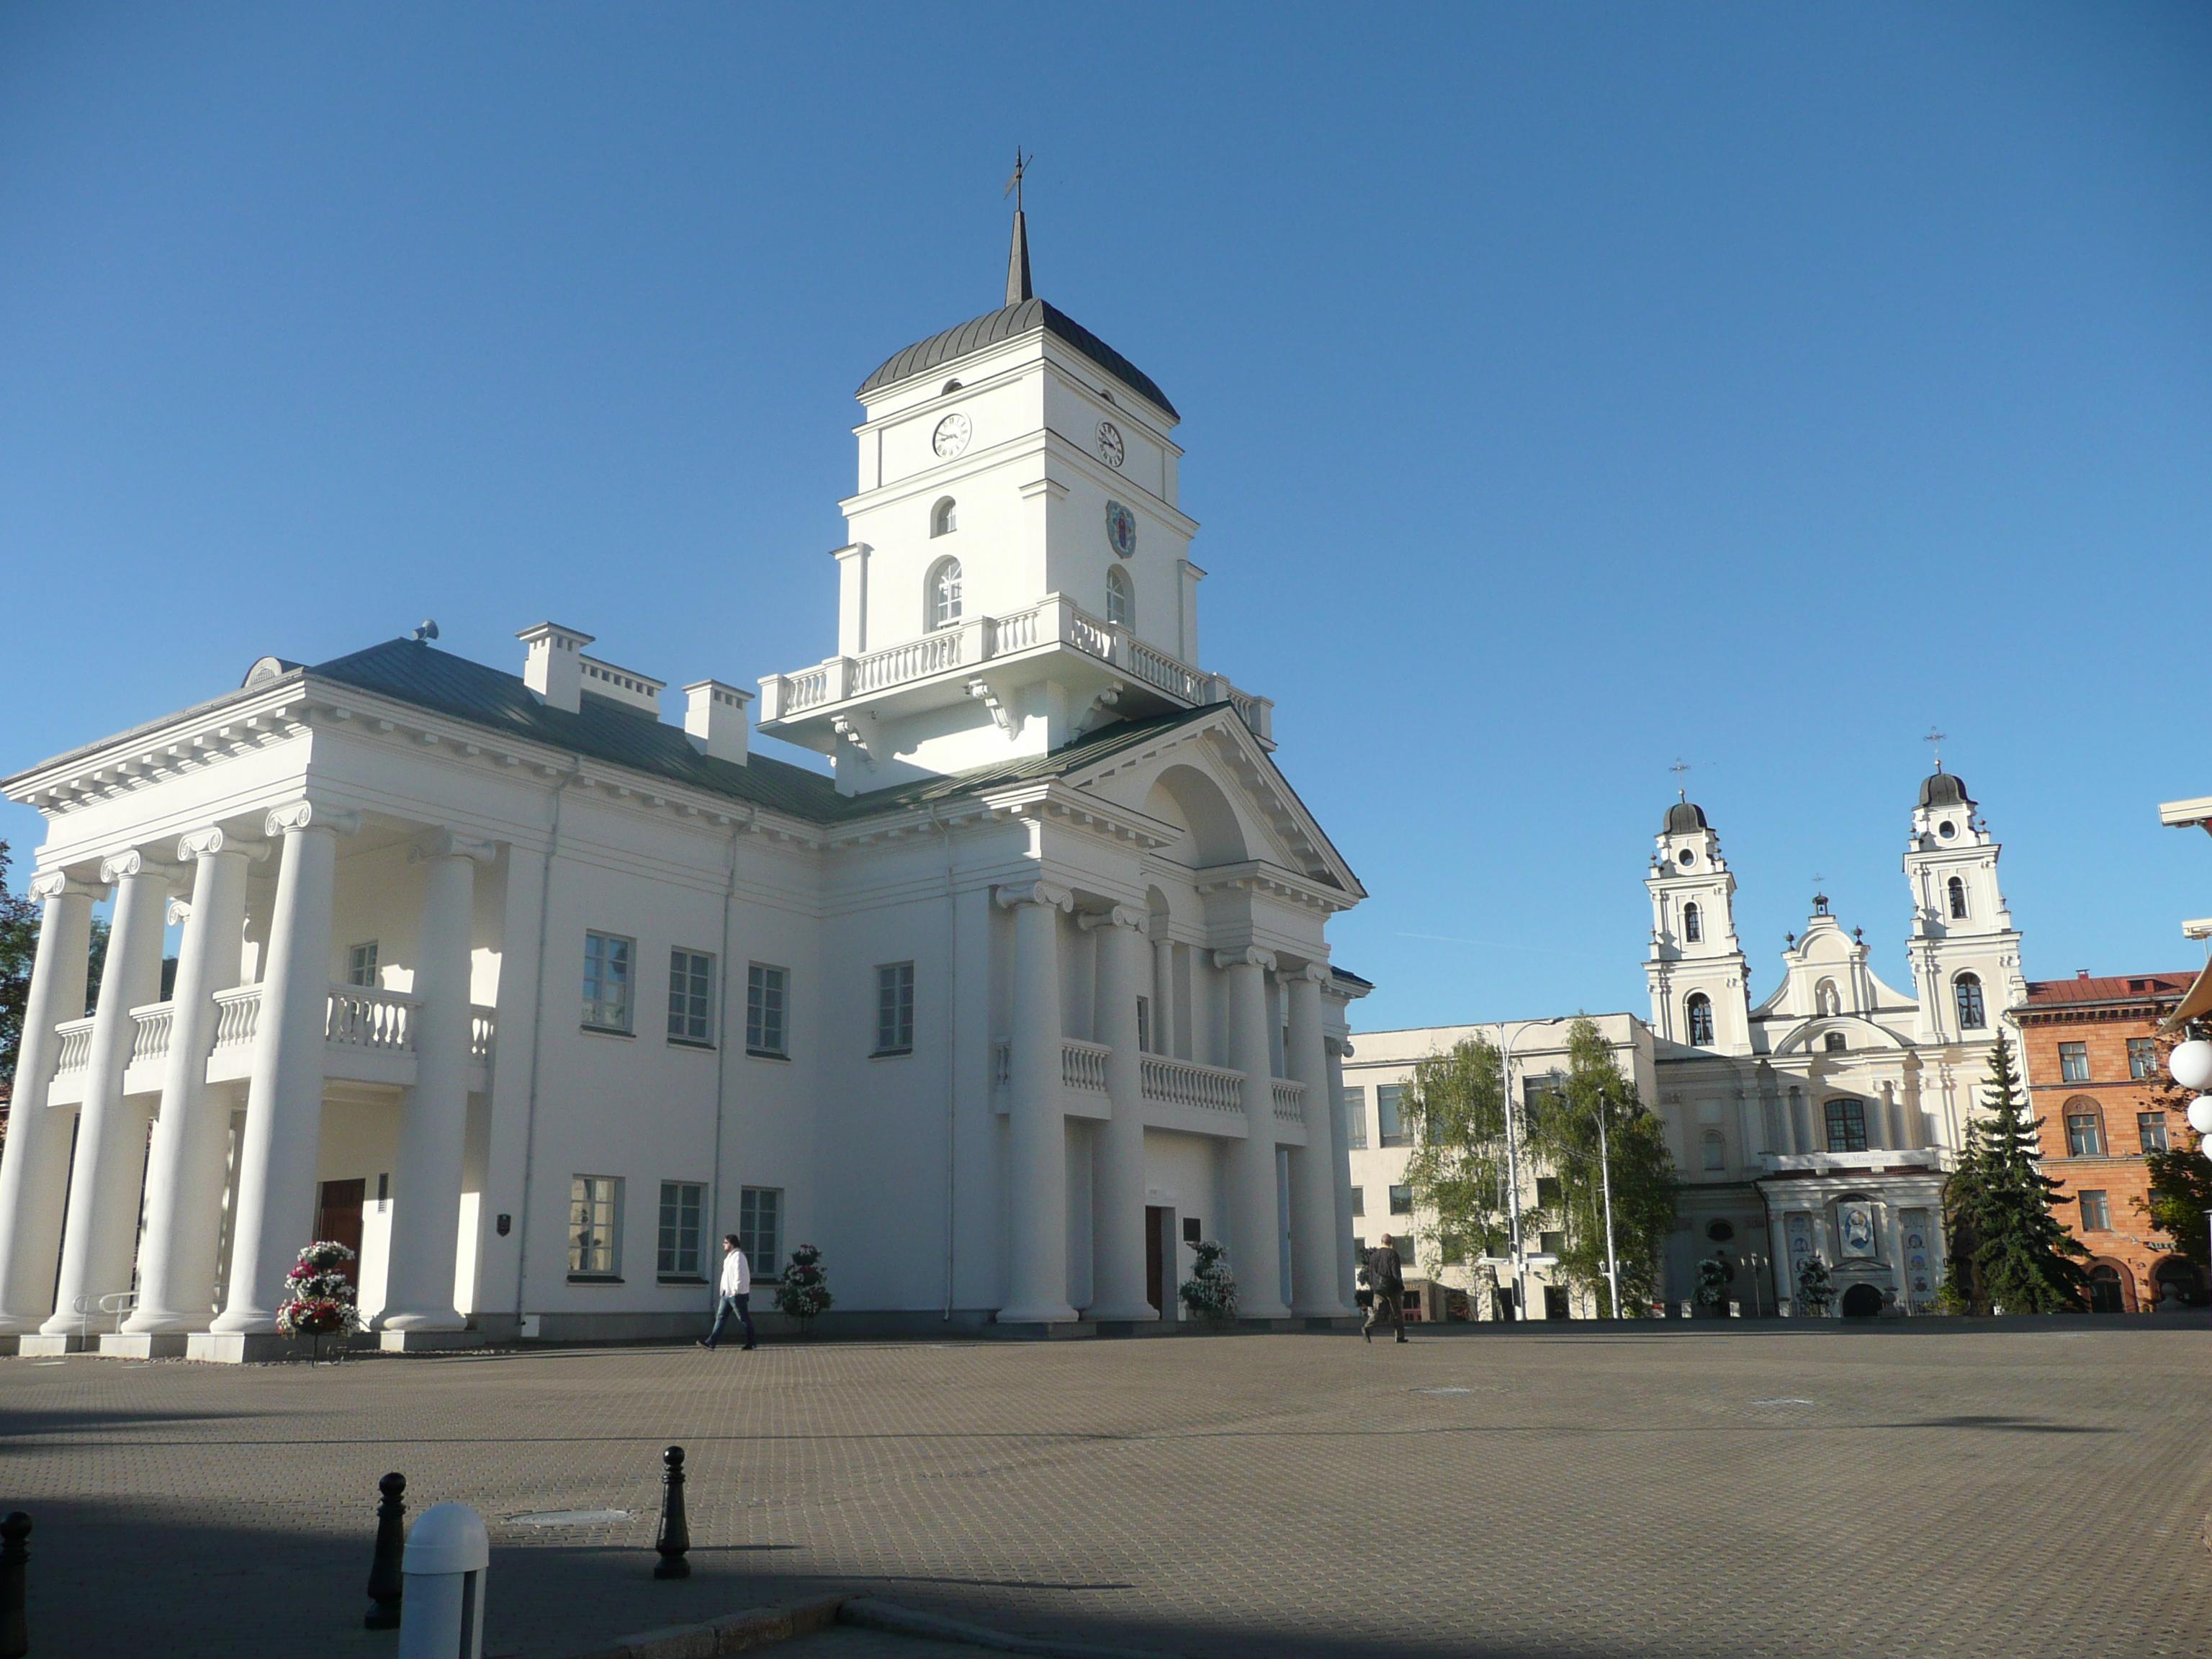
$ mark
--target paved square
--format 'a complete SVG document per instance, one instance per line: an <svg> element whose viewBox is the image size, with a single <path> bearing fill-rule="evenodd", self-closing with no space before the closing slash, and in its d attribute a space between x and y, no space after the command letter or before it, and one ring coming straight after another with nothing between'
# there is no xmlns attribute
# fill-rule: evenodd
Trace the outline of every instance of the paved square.
<svg viewBox="0 0 2212 1659"><path fill-rule="evenodd" d="M2202 1655L2212 1627L2212 1561L2199 1536L2212 1496L2212 1330L2117 1318L1997 1328L1744 1326L1423 1334L1404 1348L1324 1335L1036 1344L799 1345L708 1354L692 1349L556 1352L246 1369L0 1358L0 1507L33 1510L33 1656L390 1653L358 1628L377 1477L403 1469L414 1507L459 1498L493 1522L489 1650L553 1658L622 1633L843 1588L1000 1626L1194 1654ZM688 1447L696 1577L673 1585L649 1579L660 1445ZM580 1529L515 1525L523 1511L627 1509L629 1520Z"/></svg>

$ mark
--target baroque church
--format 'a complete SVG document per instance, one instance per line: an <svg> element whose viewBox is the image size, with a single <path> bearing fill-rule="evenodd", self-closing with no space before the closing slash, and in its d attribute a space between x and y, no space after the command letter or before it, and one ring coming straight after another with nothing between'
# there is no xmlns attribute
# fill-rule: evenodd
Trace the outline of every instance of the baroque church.
<svg viewBox="0 0 2212 1659"><path fill-rule="evenodd" d="M1938 764L1919 787L1902 860L1910 899L1910 994L1876 976L1861 928L1846 932L1822 895L1784 952L1782 981L1756 1003L1732 909L1737 883L1704 811L1684 797L1667 811L1646 880L1653 915L1647 960L1656 1106L1669 1125L1683 1187L1682 1218L1667 1262L1670 1295L1689 1296L1699 1261L1718 1260L1731 1276L1729 1297L1752 1314L1793 1297L1803 1263L1816 1255L1831 1267L1834 1296L1843 1312L1930 1311L1945 1272L1939 1208L1944 1175L1984 1097L1990 1053L2002 1032L2019 1051L2014 1012L2026 998L2020 941L1998 884L1999 848L1962 781Z"/></svg>
<svg viewBox="0 0 2212 1659"><path fill-rule="evenodd" d="M0 1343L235 1360L271 1353L287 1271L311 1238L349 1243L367 1322L387 1348L690 1334L706 1313L722 1232L738 1233L763 1280L802 1243L820 1246L841 1319L880 1329L1110 1328L1172 1317L1191 1242L1224 1240L1250 1318L1330 1322L1349 1310L1352 1221L1339 1096L1347 1003L1367 986L1330 965L1326 927L1364 894L1276 762L1270 702L1201 664L1194 522L1180 505L1177 411L1152 377L1032 291L1025 223L1018 206L1004 305L896 352L860 384L855 492L842 502L834 646L818 660L759 680L757 728L823 758L802 767L755 749L752 690L710 677L682 686L591 653L588 632L549 623L523 630L517 672L400 638L315 665L264 657L236 689L30 768L5 786L46 818L31 890L44 908L0 1188ZM86 982L92 906L112 896L112 936L96 985Z"/></svg>

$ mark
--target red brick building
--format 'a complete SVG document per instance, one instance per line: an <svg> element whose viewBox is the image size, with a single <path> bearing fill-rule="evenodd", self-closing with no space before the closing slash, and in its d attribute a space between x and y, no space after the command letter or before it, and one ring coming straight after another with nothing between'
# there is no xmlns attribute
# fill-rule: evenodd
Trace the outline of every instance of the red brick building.
<svg viewBox="0 0 2212 1659"><path fill-rule="evenodd" d="M2027 1001L2017 1010L2032 1112L2039 1120L2045 1173L2064 1184L2053 1196L2054 1211L2089 1252L2093 1304L2098 1311L2151 1311L2166 1281L2174 1279L2191 1305L2203 1305L2205 1289L2195 1267L2160 1248L2167 1241L2152 1228L2142 1204L2148 1192L2146 1151L2186 1148L2194 1139L2180 1111L2166 1109L2158 1091L2164 1079L2156 1037L2159 1023L2175 1007L2197 975L2188 972L2092 977L2085 972L2073 979L2028 982Z"/></svg>

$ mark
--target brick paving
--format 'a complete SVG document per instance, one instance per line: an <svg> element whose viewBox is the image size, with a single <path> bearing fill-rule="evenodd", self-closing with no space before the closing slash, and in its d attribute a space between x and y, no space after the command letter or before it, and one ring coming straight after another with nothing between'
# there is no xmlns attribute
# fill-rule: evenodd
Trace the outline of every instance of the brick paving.
<svg viewBox="0 0 2212 1659"><path fill-rule="evenodd" d="M494 1527L488 1651L550 1659L633 1632L843 1589L1012 1629L1196 1655L2202 1655L2212 1622L2212 1563L2200 1536L2212 1495L2212 1329L2165 1319L1861 1330L1760 1325L1425 1333L1404 1348L1328 1335L1027 1344L811 1344L707 1354L689 1347L377 1359L311 1369L0 1358L0 1507L33 1510L33 1659L147 1653L230 1658L391 1652L393 1640L358 1630L377 1477L404 1470L415 1507L450 1498L477 1504ZM696 1577L672 1585L649 1578L660 1445L688 1447ZM621 1508L629 1519L583 1528L526 1528L506 1516Z"/></svg>

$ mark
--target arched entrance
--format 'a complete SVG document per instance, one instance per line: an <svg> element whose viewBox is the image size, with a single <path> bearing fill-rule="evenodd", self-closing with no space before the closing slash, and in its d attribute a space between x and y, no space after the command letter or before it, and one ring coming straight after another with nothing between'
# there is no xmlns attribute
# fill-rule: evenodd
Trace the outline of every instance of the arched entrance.
<svg viewBox="0 0 2212 1659"><path fill-rule="evenodd" d="M1860 1283L1850 1286L1844 1292L1840 1304L1841 1314L1844 1318L1863 1319L1878 1317L1883 1306L1883 1298L1879 1290L1870 1284Z"/></svg>
<svg viewBox="0 0 2212 1659"><path fill-rule="evenodd" d="M2170 1287L2177 1295L2185 1306L2201 1307L2205 1300L2203 1277L2194 1265L2185 1259L2169 1256L2157 1266L2153 1276L2157 1298L2163 1301Z"/></svg>
<svg viewBox="0 0 2212 1659"><path fill-rule="evenodd" d="M2095 1313L2131 1313L2137 1310L2133 1275L2124 1265L2106 1259L2093 1260L2087 1273L2090 1310Z"/></svg>

